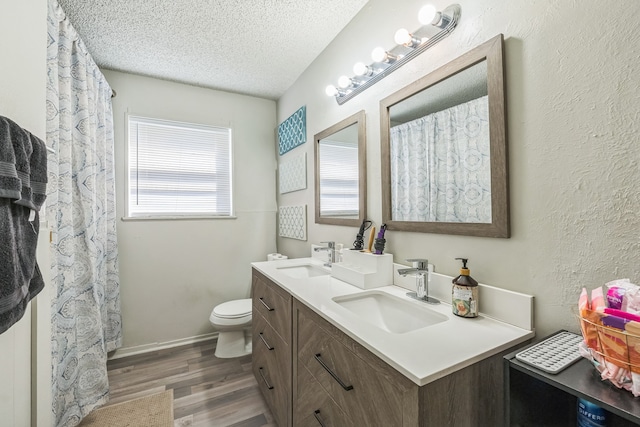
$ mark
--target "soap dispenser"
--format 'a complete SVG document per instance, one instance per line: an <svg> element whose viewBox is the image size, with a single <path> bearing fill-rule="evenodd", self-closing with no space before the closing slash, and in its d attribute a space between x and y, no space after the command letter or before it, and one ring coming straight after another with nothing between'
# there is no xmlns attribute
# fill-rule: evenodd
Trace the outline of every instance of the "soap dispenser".
<svg viewBox="0 0 640 427"><path fill-rule="evenodd" d="M461 260L463 265L460 271L460 275L453 279L452 296L452 310L455 315L468 318L473 318L478 316L478 282L469 275L470 271L467 267L468 259L462 258L456 258L457 260Z"/></svg>

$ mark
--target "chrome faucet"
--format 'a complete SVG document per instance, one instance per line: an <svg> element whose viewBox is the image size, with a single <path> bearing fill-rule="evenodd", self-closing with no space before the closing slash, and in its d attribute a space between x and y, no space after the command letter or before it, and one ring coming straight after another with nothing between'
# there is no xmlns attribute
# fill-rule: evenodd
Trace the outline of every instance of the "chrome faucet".
<svg viewBox="0 0 640 427"><path fill-rule="evenodd" d="M330 268L335 261L336 263L336 257L335 242L333 241L328 241L326 242L322 242L320 243L327 244L327 246L321 247L316 247L315 246L314 251L318 252L322 250L326 250L328 253L328 262L327 262L323 265Z"/></svg>
<svg viewBox="0 0 640 427"><path fill-rule="evenodd" d="M408 296L431 304L439 304L440 301L428 295L429 275L428 260L424 259L407 259L408 262L412 262L412 268L398 269L398 273L403 277L408 275L415 276L416 280L416 292L411 292L407 293Z"/></svg>

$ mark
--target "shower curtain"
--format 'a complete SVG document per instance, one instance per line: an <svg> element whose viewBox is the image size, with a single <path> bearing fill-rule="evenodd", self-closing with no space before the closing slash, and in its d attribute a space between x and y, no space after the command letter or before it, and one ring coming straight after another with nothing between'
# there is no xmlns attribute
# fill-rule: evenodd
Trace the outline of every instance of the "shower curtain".
<svg viewBox="0 0 640 427"><path fill-rule="evenodd" d="M398 221L426 221L491 223L491 187L488 109L488 97L484 96L474 100L392 127L390 140L391 168L392 218Z"/></svg>
<svg viewBox="0 0 640 427"><path fill-rule="evenodd" d="M53 409L56 426L75 426L92 410L108 401L107 353L122 345L116 234L113 124L110 87L56 0L49 0L47 64L47 145L55 150L48 160L49 181L46 208L47 219L52 229L52 329Z"/></svg>

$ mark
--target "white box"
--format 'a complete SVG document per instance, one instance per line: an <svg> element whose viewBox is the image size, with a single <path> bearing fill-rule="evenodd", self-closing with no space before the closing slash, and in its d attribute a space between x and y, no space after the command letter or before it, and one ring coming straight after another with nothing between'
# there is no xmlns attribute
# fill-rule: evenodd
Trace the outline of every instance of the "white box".
<svg viewBox="0 0 640 427"><path fill-rule="evenodd" d="M388 254L376 255L376 254L350 250L342 250L342 261L337 263L333 263L331 275L335 278L343 281L363 289L368 289L385 286L393 285L393 254Z"/></svg>

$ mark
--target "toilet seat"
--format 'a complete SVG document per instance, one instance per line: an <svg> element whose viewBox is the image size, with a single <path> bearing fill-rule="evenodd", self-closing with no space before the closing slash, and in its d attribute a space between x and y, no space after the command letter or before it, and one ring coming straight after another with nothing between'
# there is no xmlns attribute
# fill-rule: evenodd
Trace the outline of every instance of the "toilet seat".
<svg viewBox="0 0 640 427"><path fill-rule="evenodd" d="M252 299L240 299L226 302L218 305L213 309L212 315L214 315L217 317L227 319L237 319L252 315Z"/></svg>

